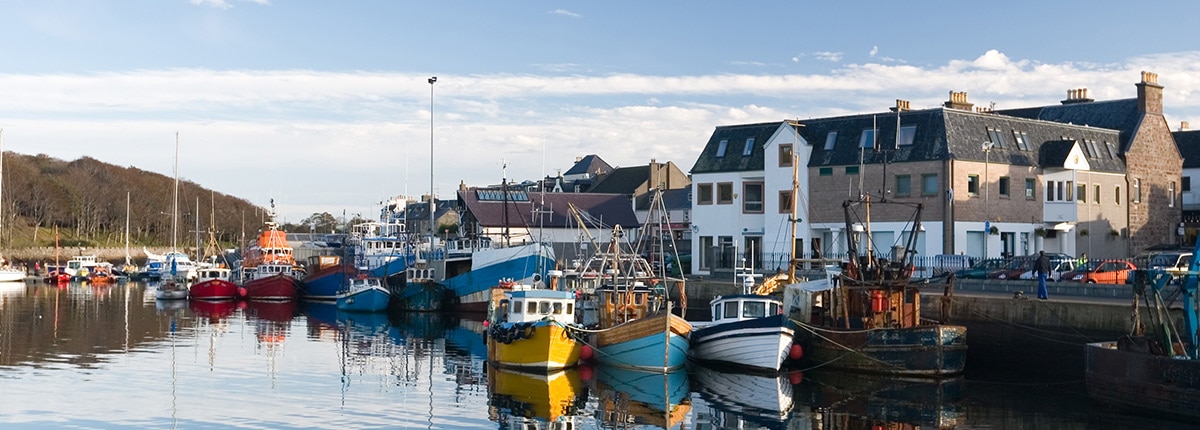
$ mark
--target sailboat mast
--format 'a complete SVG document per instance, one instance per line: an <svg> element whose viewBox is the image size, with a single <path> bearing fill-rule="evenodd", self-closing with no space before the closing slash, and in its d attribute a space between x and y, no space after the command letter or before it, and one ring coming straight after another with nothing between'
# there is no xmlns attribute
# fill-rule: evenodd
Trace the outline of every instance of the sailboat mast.
<svg viewBox="0 0 1200 430"><path fill-rule="evenodd" d="M127 266L131 263L131 259L129 251L129 240L130 218L130 204L131 192L127 191L126 217L125 234L125 262Z"/></svg>
<svg viewBox="0 0 1200 430"><path fill-rule="evenodd" d="M3 202L2 198L3 164L3 130L4 129L0 128L0 234L4 233L3 232Z"/></svg>
<svg viewBox="0 0 1200 430"><path fill-rule="evenodd" d="M172 242L171 240L172 253L176 250L177 243L178 205L178 164L179 142L179 133L177 130L176 137L175 153L173 170L174 176L174 190L173 199L172 222Z"/></svg>

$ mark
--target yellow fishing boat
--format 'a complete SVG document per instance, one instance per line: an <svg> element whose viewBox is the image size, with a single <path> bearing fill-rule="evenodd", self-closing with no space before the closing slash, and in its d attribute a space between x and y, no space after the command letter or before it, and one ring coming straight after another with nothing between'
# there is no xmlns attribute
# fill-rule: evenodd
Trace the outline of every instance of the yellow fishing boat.
<svg viewBox="0 0 1200 430"><path fill-rule="evenodd" d="M498 366L534 370L556 370L575 366L579 362L583 343L576 340L572 329L575 324L575 297L573 292L529 288L515 285L512 290L495 290L489 315L487 337L488 361Z"/></svg>

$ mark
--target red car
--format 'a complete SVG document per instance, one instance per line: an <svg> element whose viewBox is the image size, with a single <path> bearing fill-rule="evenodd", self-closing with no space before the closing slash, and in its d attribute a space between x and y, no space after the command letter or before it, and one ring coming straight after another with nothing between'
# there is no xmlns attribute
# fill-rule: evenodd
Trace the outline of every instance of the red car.
<svg viewBox="0 0 1200 430"><path fill-rule="evenodd" d="M1064 281L1071 281L1091 283L1121 284L1126 283L1130 271L1138 269L1132 263L1122 260L1111 260L1107 261L1091 261L1077 269L1063 274L1061 278Z"/></svg>

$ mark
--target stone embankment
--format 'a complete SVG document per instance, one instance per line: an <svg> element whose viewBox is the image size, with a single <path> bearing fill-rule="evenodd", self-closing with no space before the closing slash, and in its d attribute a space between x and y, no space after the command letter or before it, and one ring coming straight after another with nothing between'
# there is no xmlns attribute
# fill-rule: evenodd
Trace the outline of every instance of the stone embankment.
<svg viewBox="0 0 1200 430"><path fill-rule="evenodd" d="M123 247L90 248L78 247L64 247L56 249L52 247L37 247L31 248L8 249L3 251L3 257L15 264L26 262L30 267L35 262L54 262L57 257L62 263L77 255L96 255L101 261L116 262L124 262L127 250ZM128 253L138 264L144 263L146 256L141 246L135 247L130 246ZM151 252L157 254L163 254L171 250L166 247L146 247ZM184 252L194 252L194 248L179 249Z"/></svg>

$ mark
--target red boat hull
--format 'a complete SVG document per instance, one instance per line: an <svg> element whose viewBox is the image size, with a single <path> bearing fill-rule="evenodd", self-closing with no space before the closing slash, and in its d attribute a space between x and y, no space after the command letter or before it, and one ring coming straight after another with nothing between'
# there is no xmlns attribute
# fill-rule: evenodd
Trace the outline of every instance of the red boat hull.
<svg viewBox="0 0 1200 430"><path fill-rule="evenodd" d="M194 299L207 300L227 300L232 299L238 296L238 287L233 283L229 281L220 279L210 279L195 284L190 287L190 297Z"/></svg>
<svg viewBox="0 0 1200 430"><path fill-rule="evenodd" d="M248 281L242 285L240 291L243 297L252 300L271 300L278 301L293 300L297 298L297 284L295 279L286 275L280 274Z"/></svg>

